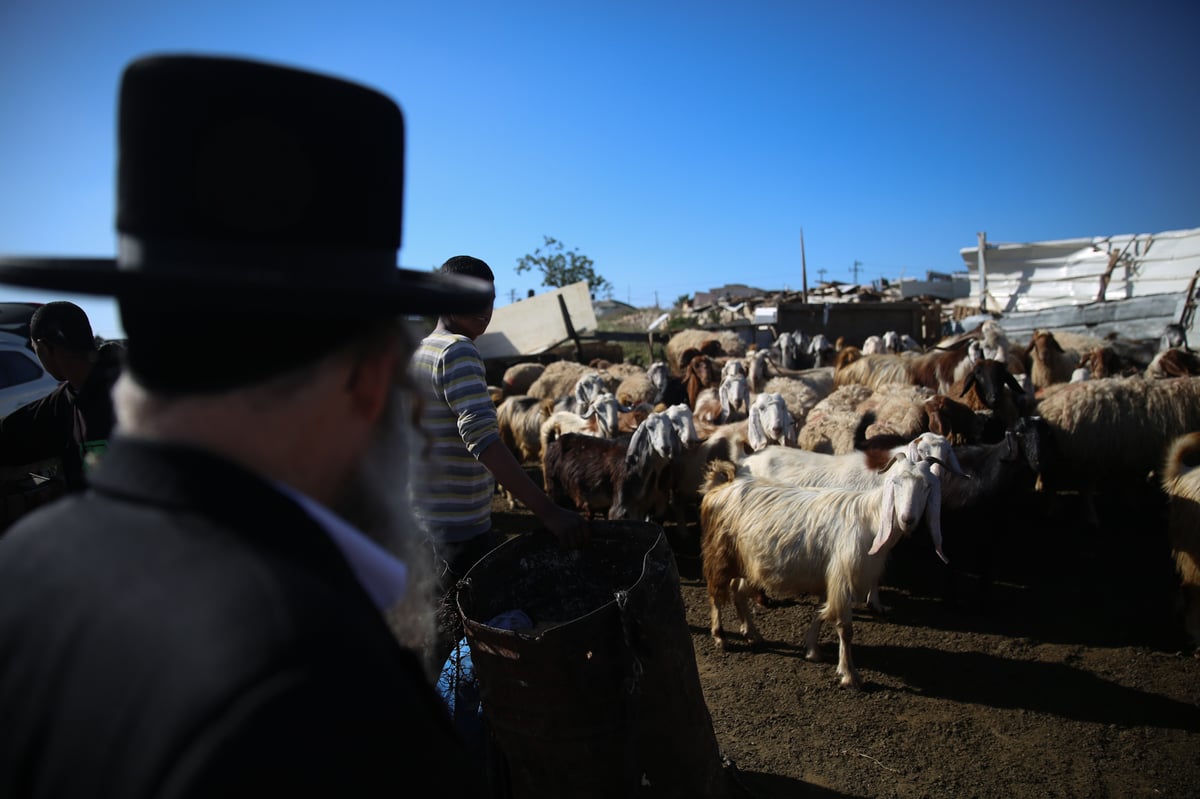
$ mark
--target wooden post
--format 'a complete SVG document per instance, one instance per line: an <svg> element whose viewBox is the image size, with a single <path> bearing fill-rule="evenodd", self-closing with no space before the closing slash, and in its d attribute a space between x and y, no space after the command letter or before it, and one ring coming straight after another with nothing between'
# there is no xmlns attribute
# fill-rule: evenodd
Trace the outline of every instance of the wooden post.
<svg viewBox="0 0 1200 799"><path fill-rule="evenodd" d="M1104 274L1100 276L1099 288L1096 300L1098 302L1104 302L1110 280L1113 272L1116 266L1125 255L1138 237L1135 234L1119 253L1110 252L1107 266Z"/></svg>
<svg viewBox="0 0 1200 799"><path fill-rule="evenodd" d="M563 296L560 293L557 297L565 327L569 337L574 341L575 345L578 362L584 363L584 355L581 340L574 328Z"/></svg>
<svg viewBox="0 0 1200 799"><path fill-rule="evenodd" d="M1196 289L1198 281L1200 281L1200 269L1198 269L1191 279L1188 286L1186 299L1180 316L1179 323L1185 332L1191 328L1196 305Z"/></svg>

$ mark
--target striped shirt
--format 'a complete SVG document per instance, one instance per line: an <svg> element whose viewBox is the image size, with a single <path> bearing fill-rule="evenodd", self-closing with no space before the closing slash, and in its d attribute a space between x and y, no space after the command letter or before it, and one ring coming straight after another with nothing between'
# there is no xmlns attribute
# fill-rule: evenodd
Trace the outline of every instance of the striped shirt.
<svg viewBox="0 0 1200 799"><path fill-rule="evenodd" d="M441 542L460 542L487 531L491 525L490 515L495 479L477 457L499 437L495 406L488 391L483 362L473 342L467 336L436 330L422 340L412 359L411 368L414 379L425 396L421 422L429 449L429 462L417 477L419 486L414 505L417 515Z"/></svg>

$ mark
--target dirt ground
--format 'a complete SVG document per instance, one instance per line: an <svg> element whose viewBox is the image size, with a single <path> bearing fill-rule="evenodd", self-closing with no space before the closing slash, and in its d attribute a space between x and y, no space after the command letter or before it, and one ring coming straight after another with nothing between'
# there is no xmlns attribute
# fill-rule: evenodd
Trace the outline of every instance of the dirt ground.
<svg viewBox="0 0 1200 799"><path fill-rule="evenodd" d="M883 582L884 618L863 609L855 614L853 652L864 686L861 692L839 687L835 672L838 645L832 629L822 631L822 662L806 661L801 640L818 602L815 597L776 598L769 608L755 608L756 622L767 643L754 652L739 638L731 606L722 611L731 649L721 652L712 643L696 526L664 525L675 555L699 676L717 740L739 792L749 797L1200 797L1200 661L1192 656L1174 608L1174 575L1166 546L1162 504L1112 497L1101 499L1099 529L1085 523L1078 496L1062 495L1029 499L993 552L990 600L981 606L981 583L969 565L942 566L919 532L893 550ZM505 532L528 532L534 519L496 503L495 522ZM945 594L949 574L956 593Z"/></svg>

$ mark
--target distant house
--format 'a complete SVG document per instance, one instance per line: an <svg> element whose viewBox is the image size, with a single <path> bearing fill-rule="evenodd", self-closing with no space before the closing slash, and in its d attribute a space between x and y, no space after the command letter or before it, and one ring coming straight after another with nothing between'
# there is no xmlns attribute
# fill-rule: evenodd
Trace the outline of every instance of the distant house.
<svg viewBox="0 0 1200 799"><path fill-rule="evenodd" d="M900 299L911 299L926 297L944 300L953 300L969 297L971 285L969 272L965 270L951 273L928 270L924 281L911 278L902 278L897 282Z"/></svg>
<svg viewBox="0 0 1200 799"><path fill-rule="evenodd" d="M766 296L767 291L742 284L728 284L722 287L712 289L706 292L696 292L693 301L693 308L699 308L714 304L723 300L727 302Z"/></svg>
<svg viewBox="0 0 1200 799"><path fill-rule="evenodd" d="M593 301L593 307L597 320L619 315L623 315L638 310L636 307L626 303L610 299Z"/></svg>

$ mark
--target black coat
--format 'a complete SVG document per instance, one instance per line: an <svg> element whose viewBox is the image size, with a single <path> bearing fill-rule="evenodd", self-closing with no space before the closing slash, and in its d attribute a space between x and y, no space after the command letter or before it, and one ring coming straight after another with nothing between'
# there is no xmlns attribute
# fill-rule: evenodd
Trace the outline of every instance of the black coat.
<svg viewBox="0 0 1200 799"><path fill-rule="evenodd" d="M118 435L93 477L93 490L75 494L25 517L0 542L0 797L146 797L478 795L473 771L415 655L400 647L332 540L305 512L262 480L226 461L195 450L123 440Z"/></svg>

